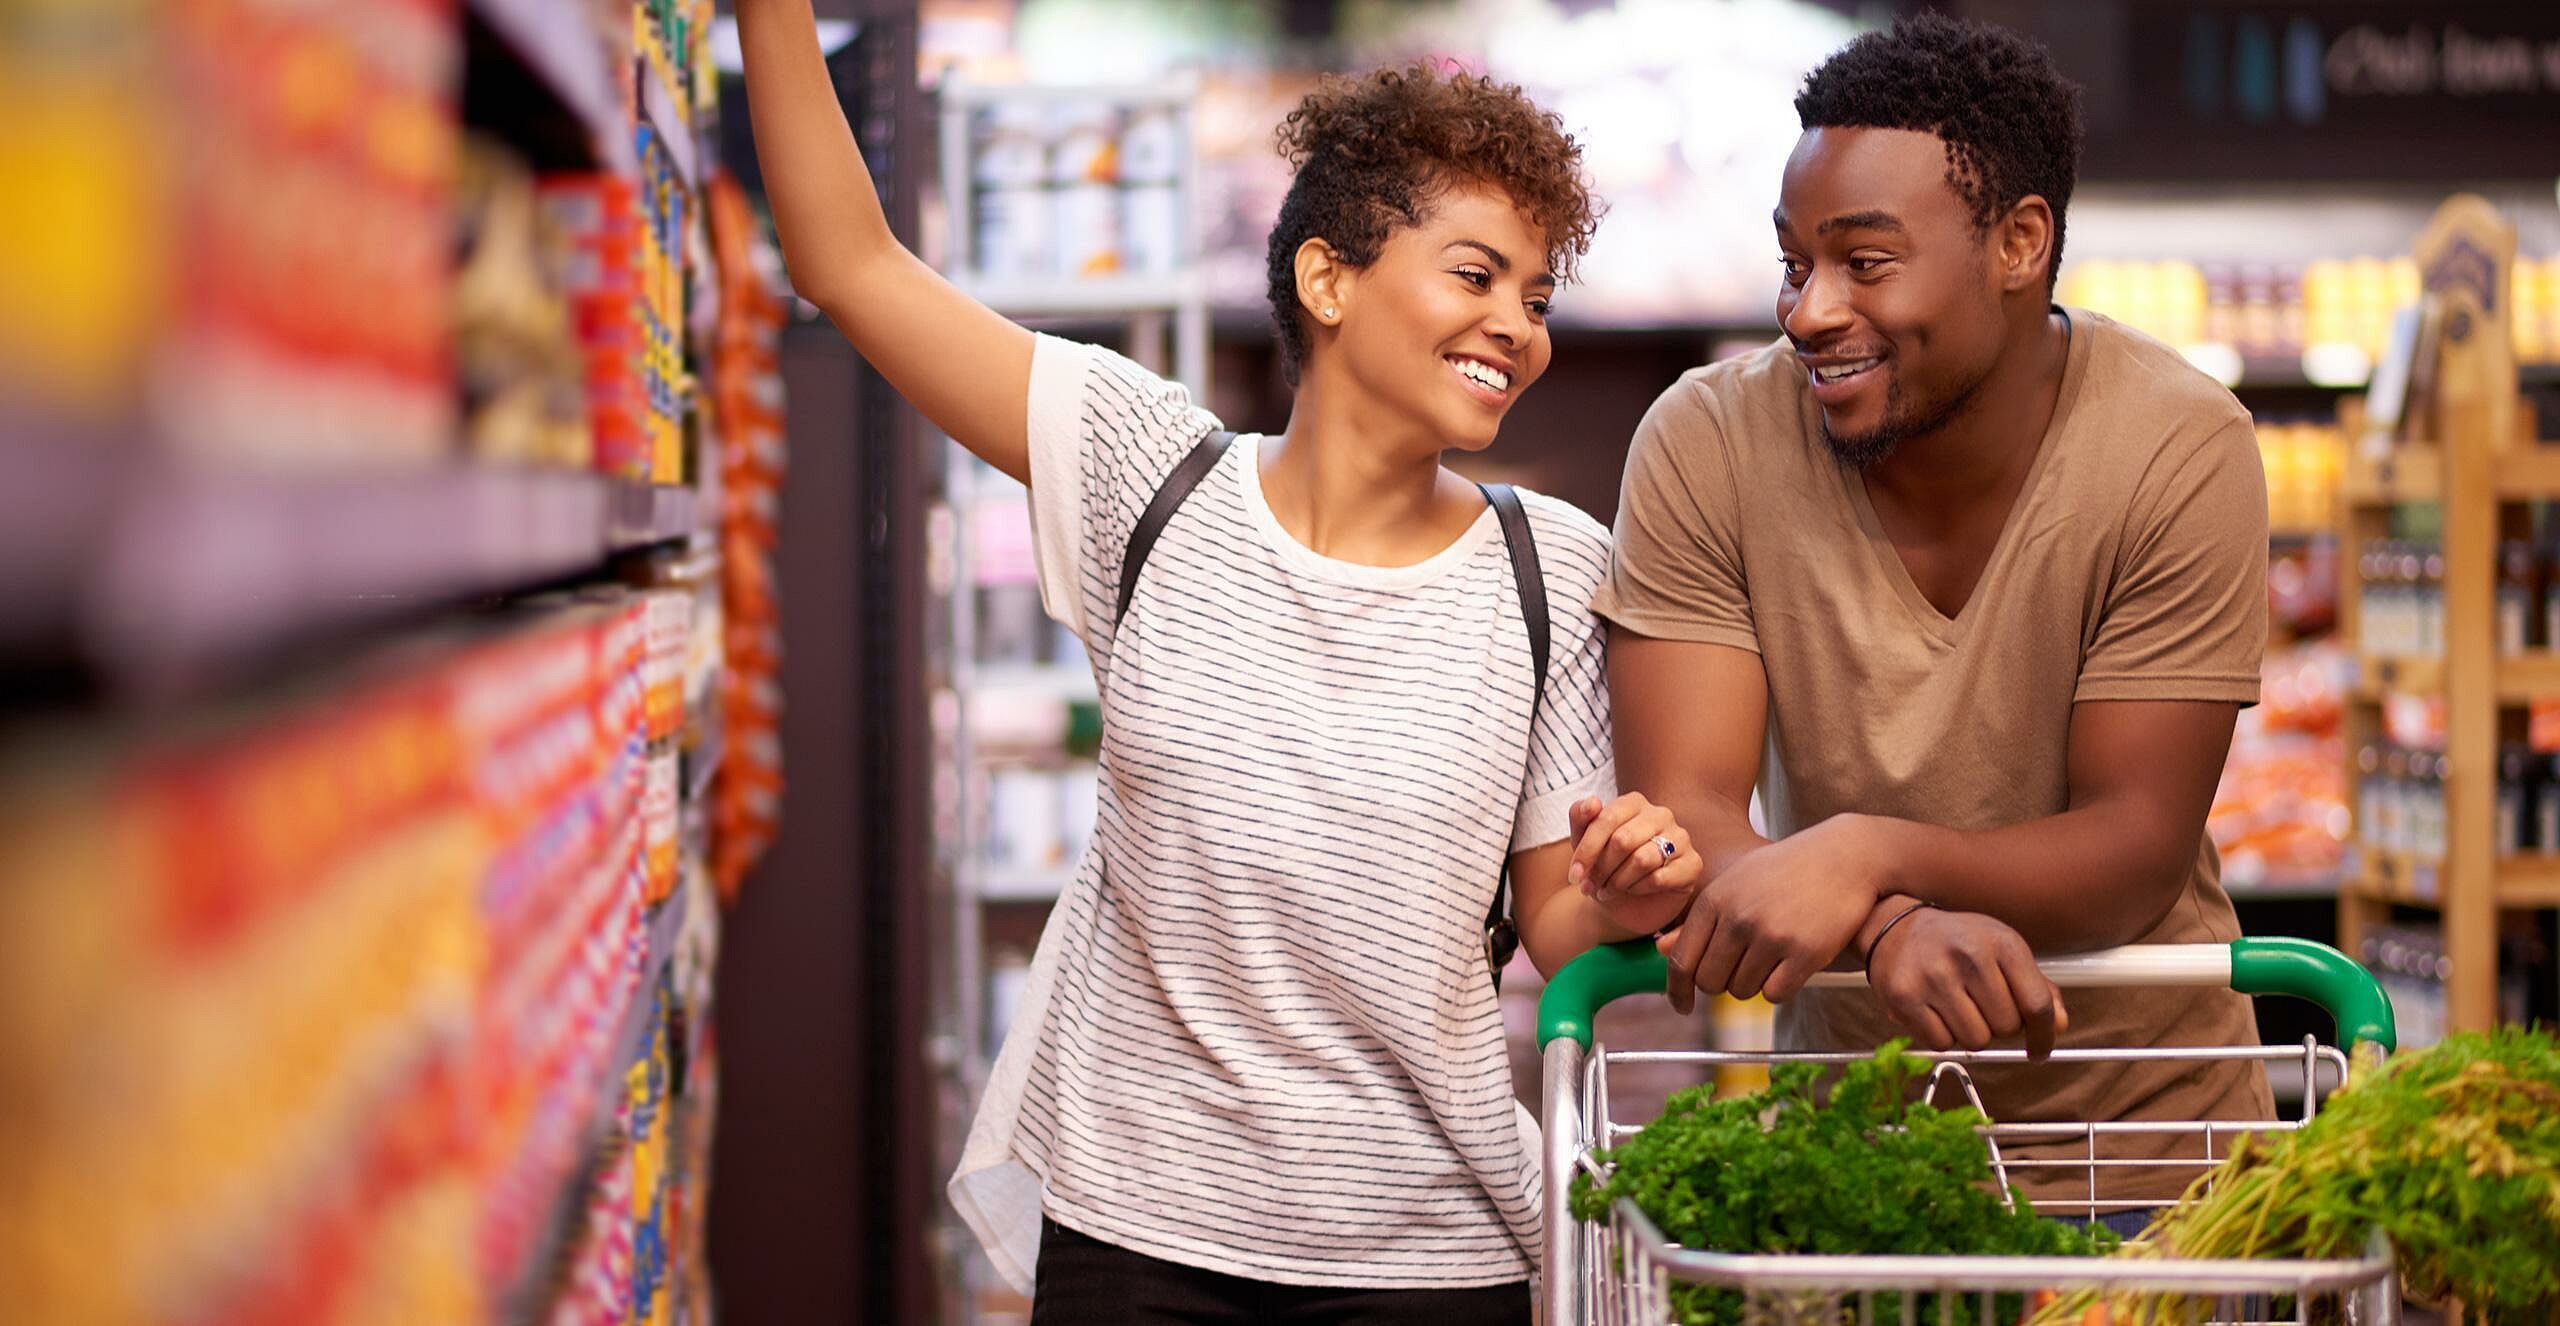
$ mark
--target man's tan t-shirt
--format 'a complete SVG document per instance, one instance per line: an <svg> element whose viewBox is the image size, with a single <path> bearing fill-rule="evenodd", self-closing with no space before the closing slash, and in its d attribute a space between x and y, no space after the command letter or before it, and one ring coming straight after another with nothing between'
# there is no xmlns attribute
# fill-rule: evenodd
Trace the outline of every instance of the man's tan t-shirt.
<svg viewBox="0 0 2560 1326"><path fill-rule="evenodd" d="M1770 707L1760 789L1772 834L1782 836L1841 812L1863 812L1982 832L2067 810L2066 753L2073 707L2082 701L2173 700L2255 703L2265 636L2266 492L2250 419L2230 394L2164 346L2099 315L2071 309L2068 361L2048 433L1978 585L1952 621L1925 600L1878 523L1859 475L1832 459L1802 368L1784 344L1686 373L1650 410L1634 437L1617 523L1615 563L1593 606L1603 617L1644 636L1727 645L1760 654ZM2273 1108L2262 1068L2228 1063L2048 1066L1980 1074L1990 1114L2004 1121L2271 1119ZM2068 1046L2256 1045L2258 1035L2245 997L2185 990L2068 991ZM1866 991L1806 991L1778 1011L1781 1048L1868 1049L1899 1033ZM2200 835L2185 895L2143 943L2228 941L2240 933L2211 842ZM2122 1170L2105 1195L2167 1201L2180 1185L2167 1173ZM2200 1142L2158 1139L2103 1149L2121 1156L2201 1155ZM2086 1197L2085 1178L2059 1183L2024 1181L2036 1197Z"/></svg>

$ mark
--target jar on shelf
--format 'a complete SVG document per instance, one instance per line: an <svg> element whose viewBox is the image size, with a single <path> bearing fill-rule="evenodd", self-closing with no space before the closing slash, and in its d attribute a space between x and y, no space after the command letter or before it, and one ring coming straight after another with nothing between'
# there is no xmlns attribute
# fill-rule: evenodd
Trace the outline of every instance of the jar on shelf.
<svg viewBox="0 0 2560 1326"><path fill-rule="evenodd" d="M1058 143L1052 161L1057 237L1057 275L1069 278L1088 278L1118 274L1125 266L1119 188L1119 114L1109 102L1081 102L1065 109L1058 117Z"/></svg>
<svg viewBox="0 0 2560 1326"><path fill-rule="evenodd" d="M2518 856L2531 847L2535 828L2532 798L2532 752L2520 743L2501 746L2494 814L2494 844L2497 855L2502 859Z"/></svg>
<svg viewBox="0 0 2560 1326"><path fill-rule="evenodd" d="M2444 607L2445 562L2440 547L2429 545L2417 554L2417 563L2412 581L2414 609L2413 652L2424 657L2442 657L2445 648Z"/></svg>
<svg viewBox="0 0 2560 1326"><path fill-rule="evenodd" d="M2383 843L2384 801L2388 788L2380 747L2365 744L2357 753L2357 807L2354 825L2357 843L2368 848L2378 847Z"/></svg>
<svg viewBox="0 0 2560 1326"><path fill-rule="evenodd" d="M971 229L975 267L987 275L1013 279L1047 277L1057 266L1055 213L1049 185L1051 140L1045 118L1035 103L1006 101L985 108L972 122L971 167L975 198Z"/></svg>
<svg viewBox="0 0 2560 1326"><path fill-rule="evenodd" d="M2535 558L2529 544L2521 540L2509 540L2500 545L2496 601L2497 649L2500 656L2511 657L2522 654L2535 645L2538 592Z"/></svg>

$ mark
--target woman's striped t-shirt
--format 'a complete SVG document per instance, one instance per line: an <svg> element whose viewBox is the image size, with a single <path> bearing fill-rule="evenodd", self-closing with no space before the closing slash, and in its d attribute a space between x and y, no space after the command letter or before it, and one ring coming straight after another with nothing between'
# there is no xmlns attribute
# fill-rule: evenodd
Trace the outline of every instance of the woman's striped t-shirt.
<svg viewBox="0 0 2560 1326"><path fill-rule="evenodd" d="M1402 1288L1479 1286L1524 1278L1538 1243L1539 1199L1534 1127L1516 1104L1480 928L1507 852L1564 839L1572 801L1612 791L1601 634L1585 606L1608 566L1606 532L1569 504L1524 492L1552 614L1551 674L1531 732L1533 662L1498 520L1490 510L1446 550L1417 565L1381 569L1324 558L1293 540L1270 512L1258 481L1259 437L1242 436L1173 518L1152 550L1125 620L1112 619L1130 528L1168 473L1216 421L1174 386L1105 350L1042 336L1034 353L1030 407L1033 517L1044 603L1086 643L1105 710L1096 833L1045 933L950 1193L1008 1279L1029 1286L1040 1214L1114 1245L1167 1260L1270 1282Z"/></svg>

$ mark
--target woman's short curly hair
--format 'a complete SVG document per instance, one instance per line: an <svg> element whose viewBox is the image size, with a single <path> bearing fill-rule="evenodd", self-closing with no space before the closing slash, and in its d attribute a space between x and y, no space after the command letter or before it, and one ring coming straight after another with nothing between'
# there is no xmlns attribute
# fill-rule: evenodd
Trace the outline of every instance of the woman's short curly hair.
<svg viewBox="0 0 2560 1326"><path fill-rule="evenodd" d="M1308 238L1322 238L1354 268L1370 265L1396 227L1420 224L1432 200L1451 186L1482 182L1504 190L1548 237L1550 268L1560 280L1570 278L1575 260L1586 252L1600 215L1582 168L1582 145L1517 86L1419 61L1354 77L1330 76L1288 115L1276 132L1277 148L1296 170L1267 244L1268 293L1288 379L1294 384L1311 342L1296 290L1295 253Z"/></svg>

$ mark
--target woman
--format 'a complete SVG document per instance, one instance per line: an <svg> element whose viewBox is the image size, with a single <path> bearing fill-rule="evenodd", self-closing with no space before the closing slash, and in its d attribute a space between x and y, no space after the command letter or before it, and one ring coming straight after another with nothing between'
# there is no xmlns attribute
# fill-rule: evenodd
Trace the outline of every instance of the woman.
<svg viewBox="0 0 2560 1326"><path fill-rule="evenodd" d="M1527 1320L1538 1216L1537 1157L1514 1099L1482 932L1506 864L1522 941L1547 971L1596 942L1651 933L1676 918L1699 875L1685 832L1641 795L1612 796L1601 635L1585 607L1608 562L1605 532L1565 503L1521 494L1539 576L1522 581L1490 494L1441 466L1445 450L1480 451L1548 362L1547 303L1596 222L1573 141L1514 88L1419 67L1326 86L1291 114L1279 137L1298 170L1270 242L1270 296L1295 394L1287 433L1201 448L1219 425L1177 388L1106 351L1029 333L970 300L894 242L824 71L806 0L739 3L758 149L793 281L908 400L963 446L1029 486L1044 604L1086 642L1106 712L1095 845L1057 905L951 1192L1003 1273L1035 1288L1035 1322ZM1179 465L1196 454L1207 467L1145 550L1131 538ZM1555 606L1542 693L1523 590Z"/></svg>

